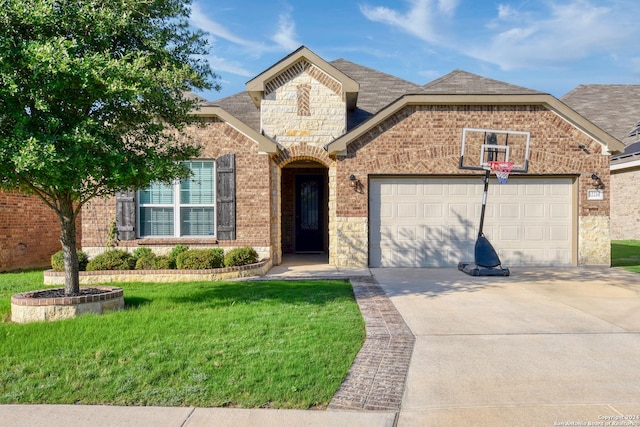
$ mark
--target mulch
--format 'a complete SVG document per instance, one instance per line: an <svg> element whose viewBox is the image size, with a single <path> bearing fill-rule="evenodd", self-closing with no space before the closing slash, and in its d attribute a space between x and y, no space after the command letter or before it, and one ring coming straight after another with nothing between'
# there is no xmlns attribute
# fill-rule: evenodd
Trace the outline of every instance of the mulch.
<svg viewBox="0 0 640 427"><path fill-rule="evenodd" d="M26 298L61 298L70 295L65 295L64 288L57 288L55 289L50 289L24 293L23 296ZM76 296L95 295L106 294L112 291L103 289L87 287L81 287L79 293L70 296Z"/></svg>

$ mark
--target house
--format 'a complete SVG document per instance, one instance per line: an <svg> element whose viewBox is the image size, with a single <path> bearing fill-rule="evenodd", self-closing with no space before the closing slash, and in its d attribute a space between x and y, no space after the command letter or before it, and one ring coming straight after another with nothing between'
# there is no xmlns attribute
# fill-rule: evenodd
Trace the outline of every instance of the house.
<svg viewBox="0 0 640 427"><path fill-rule="evenodd" d="M60 223L54 212L37 197L10 192L0 191L0 272L13 270L45 267L50 265L51 255L61 249L60 238Z"/></svg>
<svg viewBox="0 0 640 427"><path fill-rule="evenodd" d="M615 240L628 239L640 239L640 199L634 196L634 192L640 183L640 85L602 85L592 84L579 86L561 98L566 104L625 144L624 152L611 157L610 195L611 199L611 239Z"/></svg>
<svg viewBox="0 0 640 427"><path fill-rule="evenodd" d="M117 221L121 248L148 246L160 253L179 243L197 247L234 247L250 245L276 265L290 253L326 253L330 264L338 266L456 266L459 261L472 259L482 192L482 172L458 169L463 128L514 130L530 133L530 162L527 174L512 175L506 185L491 185L485 230L505 264L547 266L608 265L610 261L609 228L609 190L594 200L587 191L594 188L593 173L609 188L609 156L623 151L624 144L551 95L457 70L423 86L341 59L329 62L302 46L248 82L245 92L216 101L203 103L198 113L206 123L187 131L203 147L202 156L189 163L195 178L175 185L157 185L91 203L83 209L82 248L91 255L103 251L110 222Z"/></svg>

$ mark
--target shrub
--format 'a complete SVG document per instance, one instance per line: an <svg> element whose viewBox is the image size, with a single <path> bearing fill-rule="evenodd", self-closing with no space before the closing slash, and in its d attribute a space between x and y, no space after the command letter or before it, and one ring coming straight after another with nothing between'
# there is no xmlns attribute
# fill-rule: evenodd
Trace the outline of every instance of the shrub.
<svg viewBox="0 0 640 427"><path fill-rule="evenodd" d="M176 262L168 256L157 256L159 257L155 257L155 264L154 268L159 270L166 269L175 269L176 267Z"/></svg>
<svg viewBox="0 0 640 427"><path fill-rule="evenodd" d="M141 270L156 269L156 258L155 254L150 254L152 255L147 255L137 258L136 262L135 263L135 269L137 270Z"/></svg>
<svg viewBox="0 0 640 427"><path fill-rule="evenodd" d="M233 249L226 253L224 260L224 265L228 267L235 266L240 266L249 264L253 264L258 262L258 255L254 248L250 247L243 247L239 248Z"/></svg>
<svg viewBox="0 0 640 427"><path fill-rule="evenodd" d="M151 257L155 256L155 255L151 249L147 247L139 247L134 250L133 255L134 257L138 259L146 257Z"/></svg>
<svg viewBox="0 0 640 427"><path fill-rule="evenodd" d="M224 252L222 248L216 248L214 249L192 249L184 251L177 256L176 263L178 269L206 269L219 268L223 266Z"/></svg>
<svg viewBox="0 0 640 427"><path fill-rule="evenodd" d="M187 245L179 244L172 248L172 249L169 254L169 258L173 260L175 262L179 254L180 254L188 250L189 248Z"/></svg>
<svg viewBox="0 0 640 427"><path fill-rule="evenodd" d="M87 266L87 271L106 270L129 270L135 268L136 260L131 254L123 250L115 249L111 249L97 256L90 261Z"/></svg>
<svg viewBox="0 0 640 427"><path fill-rule="evenodd" d="M64 271L64 266L63 251L61 250L51 256L51 265L53 270L61 272ZM80 251L76 251L78 257L79 265L79 271L85 271L89 261L88 257L85 252Z"/></svg>

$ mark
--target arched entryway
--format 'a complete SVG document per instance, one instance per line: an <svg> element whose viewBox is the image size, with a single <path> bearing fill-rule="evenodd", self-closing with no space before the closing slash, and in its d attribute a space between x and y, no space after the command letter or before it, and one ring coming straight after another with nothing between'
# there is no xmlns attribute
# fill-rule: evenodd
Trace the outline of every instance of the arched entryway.
<svg viewBox="0 0 640 427"><path fill-rule="evenodd" d="M316 161L303 159L304 160L295 160L282 167L281 174L281 234L282 238L281 247L284 255L297 254L328 254L329 242L329 216L328 201L329 197L328 168L324 165Z"/></svg>

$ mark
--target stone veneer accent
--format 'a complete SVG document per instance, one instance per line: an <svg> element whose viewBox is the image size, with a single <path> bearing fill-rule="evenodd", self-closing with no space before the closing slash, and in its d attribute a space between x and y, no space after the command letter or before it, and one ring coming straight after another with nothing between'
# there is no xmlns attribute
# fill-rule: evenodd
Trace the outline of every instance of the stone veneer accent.
<svg viewBox="0 0 640 427"><path fill-rule="evenodd" d="M11 321L18 323L28 323L40 321L52 321L76 317L83 314L100 314L124 309L123 289L114 287L95 287L108 292L102 294L52 298L31 298L27 296L34 291L13 295L11 299ZM64 273L61 274L64 282Z"/></svg>
<svg viewBox="0 0 640 427"><path fill-rule="evenodd" d="M265 275L273 265L270 259L254 264L242 266L203 270L129 270L107 271L80 271L80 284L147 282L165 283L178 282L211 281L220 281L248 277ZM44 272L44 285L57 285L64 284L64 272L56 272L49 270Z"/></svg>
<svg viewBox="0 0 640 427"><path fill-rule="evenodd" d="M632 195L640 182L640 168L635 169L615 170L611 172L610 184L610 188L604 190L610 192L611 202L611 240L640 239L640 199Z"/></svg>
<svg viewBox="0 0 640 427"><path fill-rule="evenodd" d="M608 216L581 216L579 219L579 227L578 248L579 246L578 261L578 265L605 265L609 266L611 262L611 250L609 234L610 221Z"/></svg>
<svg viewBox="0 0 640 427"><path fill-rule="evenodd" d="M269 93L265 92L265 96L261 103L261 128L264 134L275 139L281 144L286 147L303 143L307 143L319 146L330 142L346 132L346 103L340 94L336 93L335 82L315 67L311 67L300 72L292 73L287 80L279 81L279 85ZM304 93L309 95L305 102L305 115L299 115L300 109L299 88L308 86Z"/></svg>
<svg viewBox="0 0 640 427"><path fill-rule="evenodd" d="M364 217L336 217L329 231L330 249L330 264L340 267L368 267L368 218Z"/></svg>

